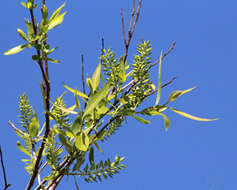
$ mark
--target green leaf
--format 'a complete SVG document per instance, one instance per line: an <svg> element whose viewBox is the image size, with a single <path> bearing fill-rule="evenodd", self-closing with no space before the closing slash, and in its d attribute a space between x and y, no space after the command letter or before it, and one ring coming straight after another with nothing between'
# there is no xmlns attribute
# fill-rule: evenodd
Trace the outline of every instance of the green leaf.
<svg viewBox="0 0 237 190"><path fill-rule="evenodd" d="M59 139L63 145L64 145L66 149L69 154L72 152L72 148L69 143L68 143L66 138L65 138L63 134L59 134Z"/></svg>
<svg viewBox="0 0 237 190"><path fill-rule="evenodd" d="M27 4L25 2L21 2L21 5L26 8L28 9Z"/></svg>
<svg viewBox="0 0 237 190"><path fill-rule="evenodd" d="M100 62L96 69L92 77L92 81L93 91L95 91L98 87L100 81L101 69L101 64Z"/></svg>
<svg viewBox="0 0 237 190"><path fill-rule="evenodd" d="M91 165L94 165L94 150L92 146L91 147L89 153L89 161Z"/></svg>
<svg viewBox="0 0 237 190"><path fill-rule="evenodd" d="M200 118L186 113L176 109L168 107L170 108L168 109L170 109L176 113L180 115L193 120L202 121L213 121L218 120L218 118L214 119L212 119Z"/></svg>
<svg viewBox="0 0 237 190"><path fill-rule="evenodd" d="M82 119L80 114L79 114L74 121L72 127L72 131L74 135L77 135L80 131L81 133L82 125Z"/></svg>
<svg viewBox="0 0 237 190"><path fill-rule="evenodd" d="M61 106L56 105L54 106L60 109L64 112L71 114L75 114L75 115L79 113L75 111L72 110L74 110L74 106L70 108L66 108Z"/></svg>
<svg viewBox="0 0 237 190"><path fill-rule="evenodd" d="M167 116L162 113L157 113L157 115L161 115L164 119L166 132L167 130L168 132L168 129L170 125L170 121Z"/></svg>
<svg viewBox="0 0 237 190"><path fill-rule="evenodd" d="M29 156L31 156L31 154L25 149L23 147L19 141L17 141L17 146L19 149L21 151Z"/></svg>
<svg viewBox="0 0 237 190"><path fill-rule="evenodd" d="M59 62L61 61L57 60L50 58L47 57L47 60L53 63L61 63Z"/></svg>
<svg viewBox="0 0 237 190"><path fill-rule="evenodd" d="M80 103L76 94L77 94L77 90L76 88L76 93L74 94L75 98L76 106L79 112L81 111L81 108L79 107L81 107L80 104Z"/></svg>
<svg viewBox="0 0 237 190"><path fill-rule="evenodd" d="M159 105L158 104L160 100L161 94L161 70L162 62L162 58L163 56L161 51L159 64L158 75L158 84L157 95L155 105Z"/></svg>
<svg viewBox="0 0 237 190"><path fill-rule="evenodd" d="M102 149L100 148L97 142L94 142L94 144L98 150L102 153L103 153Z"/></svg>
<svg viewBox="0 0 237 190"><path fill-rule="evenodd" d="M32 119L30 124L29 125L29 133L31 137L33 137L37 136L40 126L38 118L36 114L37 113L34 113L34 117Z"/></svg>
<svg viewBox="0 0 237 190"><path fill-rule="evenodd" d="M87 116L86 115L91 113L98 105L103 98L105 98L109 91L111 86L110 82L107 82L100 91L97 92L91 97L90 98L89 102L88 102L84 112L83 117Z"/></svg>
<svg viewBox="0 0 237 190"><path fill-rule="evenodd" d="M120 69L119 72L119 79L121 83L124 83L126 80L125 65L123 58L123 56L121 56L119 62Z"/></svg>
<svg viewBox="0 0 237 190"><path fill-rule="evenodd" d="M83 93L78 91L79 90L75 90L64 84L63 85L64 87L71 92L75 94L80 96L80 97L88 99L88 96Z"/></svg>
<svg viewBox="0 0 237 190"><path fill-rule="evenodd" d="M194 87L183 91L179 90L172 92L169 97L169 102L172 102L173 101L184 94L190 91L191 91L197 87Z"/></svg>
<svg viewBox="0 0 237 190"><path fill-rule="evenodd" d="M26 41L28 41L28 39L26 35L22 30L18 28L17 31L20 36Z"/></svg>
<svg viewBox="0 0 237 190"><path fill-rule="evenodd" d="M27 27L27 33L29 38L32 39L34 35L34 33L33 24L31 22L26 19L25 18L25 23Z"/></svg>
<svg viewBox="0 0 237 190"><path fill-rule="evenodd" d="M144 119L140 117L133 115L134 118L140 122L144 124L150 124L150 121Z"/></svg>
<svg viewBox="0 0 237 190"><path fill-rule="evenodd" d="M92 81L88 76L86 80L88 87L91 88L89 89L93 91L94 89L94 87Z"/></svg>
<svg viewBox="0 0 237 190"><path fill-rule="evenodd" d="M5 52L4 55L12 55L18 53L27 47L27 44L24 44L17 46Z"/></svg>
<svg viewBox="0 0 237 190"><path fill-rule="evenodd" d="M42 8L43 19L43 23L46 24L48 23L48 9L44 4Z"/></svg>
<svg viewBox="0 0 237 190"><path fill-rule="evenodd" d="M52 20L50 21L49 25L48 30L52 29L59 25L63 22L65 14L67 13L66 12L62 13L62 14L57 16Z"/></svg>
<svg viewBox="0 0 237 190"><path fill-rule="evenodd" d="M83 130L77 137L76 135L75 141L75 145L79 150L83 151L87 151L89 146L89 138L85 132Z"/></svg>
<svg viewBox="0 0 237 190"><path fill-rule="evenodd" d="M56 18L59 14L61 10L65 5L65 3L56 10L54 12L50 18L49 21L51 21L55 19L55 16Z"/></svg>

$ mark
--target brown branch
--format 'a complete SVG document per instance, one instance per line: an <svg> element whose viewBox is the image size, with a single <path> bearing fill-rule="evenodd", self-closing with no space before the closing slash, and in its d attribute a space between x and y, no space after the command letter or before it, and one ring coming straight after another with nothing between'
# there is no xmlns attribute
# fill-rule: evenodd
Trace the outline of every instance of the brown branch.
<svg viewBox="0 0 237 190"><path fill-rule="evenodd" d="M142 2L142 0L139 0L138 8L136 12L136 16L134 21L135 11L135 0L133 0L133 6L132 13L131 17L130 24L128 32L128 40L126 40L125 29L124 25L124 21L123 12L121 8L121 17L122 29L123 37L125 48L124 58L124 62L125 64L127 59L129 46L134 32L136 24L137 24L139 18Z"/></svg>
<svg viewBox="0 0 237 190"><path fill-rule="evenodd" d="M127 47L127 44L125 32L124 23L123 10L121 7L121 13L120 11L121 16L121 20L122 28L123 38L125 47Z"/></svg>
<svg viewBox="0 0 237 190"><path fill-rule="evenodd" d="M35 178L37 177L40 163L41 161L43 151L45 147L45 141L47 138L49 134L50 130L50 121L49 117L50 103L50 85L48 69L47 56L48 55L44 55L45 67L44 69L43 65L43 61L41 57L41 51L37 49L37 53L39 57L38 64L40 66L41 74L42 72L43 83L42 87L43 85L44 96L43 98L46 105L45 108L45 119L46 127L44 136L39 150L37 158L34 165L33 172L30 179L28 184L26 188L26 190L30 190L34 184ZM33 9L30 9L30 14L34 31L34 35L37 36L37 29L36 20L33 13ZM45 3L45 0L42 0L42 7ZM38 44L38 40L34 43ZM44 42L44 46L46 43L47 42Z"/></svg>
<svg viewBox="0 0 237 190"><path fill-rule="evenodd" d="M2 168L4 179L4 183L5 185L4 190L5 190L12 185L7 183L6 173L4 165L2 152L1 145L0 147L0 156Z"/></svg>
<svg viewBox="0 0 237 190"><path fill-rule="evenodd" d="M104 47L104 38L102 36L101 42L102 42L101 46L102 44L101 51L101 56L102 56L104 52L103 53Z"/></svg>
<svg viewBox="0 0 237 190"><path fill-rule="evenodd" d="M174 41L171 46L167 51L167 52L164 53L161 59L163 60L174 48L176 44L176 42ZM149 69L154 66L160 62L160 59L159 59L155 62L150 64Z"/></svg>
<svg viewBox="0 0 237 190"><path fill-rule="evenodd" d="M83 89L83 93L86 94L85 84L84 71L84 57L82 53L81 57L81 61L82 65L81 63L82 69L82 81Z"/></svg>

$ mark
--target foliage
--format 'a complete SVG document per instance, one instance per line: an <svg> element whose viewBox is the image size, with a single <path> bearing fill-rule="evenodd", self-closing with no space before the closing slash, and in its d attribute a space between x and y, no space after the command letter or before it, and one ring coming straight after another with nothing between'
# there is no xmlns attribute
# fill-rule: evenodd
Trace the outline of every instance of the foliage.
<svg viewBox="0 0 237 190"><path fill-rule="evenodd" d="M118 173L126 167L122 164L124 157L116 156L114 163L108 159L105 161L100 161L96 164L94 156L94 147L101 153L100 142L108 141L120 128L127 117L132 117L144 124L149 124L149 121L141 117L142 114L147 117L157 115L163 117L165 122L165 128L167 131L170 125L170 120L163 112L168 109L172 110L176 113L188 118L201 121L211 121L211 119L202 119L183 112L167 105L189 91L193 90L193 88L183 91L179 90L171 93L166 104L159 104L162 86L161 85L161 70L163 55L160 56L158 74L158 88L151 82L149 72L153 65L151 61L152 49L151 42L144 40L138 44L137 53L134 57L132 64L127 63L125 56L116 56L112 49L102 49L102 54L99 59L99 63L90 79L89 75L86 80L87 86L89 93L85 95L85 90L81 92L64 84L65 89L74 96L75 101L71 107L66 106L63 98L65 93L58 97L54 102L50 104L50 85L48 73L48 62L59 63L59 61L48 57L56 48L51 48L47 42L48 36L48 32L58 26L63 22L66 12L60 13L65 4L56 9L50 17L48 9L44 1L41 8L42 16L41 22L37 23L32 11L38 7L34 0L29 0L26 2L21 2L21 5L30 11L32 21L25 19L27 33L20 29L16 30L25 43L17 46L3 53L6 55L16 54L26 48L34 48L38 54L32 56L32 60L37 62L42 72L43 80L41 86L44 108L45 122L40 124L37 115L30 104L26 94L20 96L19 106L20 116L20 123L23 130L20 134L18 129L16 131L25 144L17 142L18 148L26 155L26 159L21 160L26 164L25 170L30 174L30 179L26 189L32 189L37 175L42 175L42 171L47 165L50 169L48 176L44 176L42 181L39 181L35 189L49 189L60 182L64 175L82 177L87 182L93 182L101 181ZM156 104L145 107L140 105L154 93L157 93ZM84 108L80 105L85 104Z"/></svg>

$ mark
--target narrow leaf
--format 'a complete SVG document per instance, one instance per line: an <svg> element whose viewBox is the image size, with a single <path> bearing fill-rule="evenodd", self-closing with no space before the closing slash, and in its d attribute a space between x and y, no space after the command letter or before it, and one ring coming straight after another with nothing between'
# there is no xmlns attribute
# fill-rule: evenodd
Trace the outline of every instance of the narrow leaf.
<svg viewBox="0 0 237 190"><path fill-rule="evenodd" d="M67 13L66 12L62 13L61 15L59 15L52 20L50 21L49 25L48 30L52 29L59 25L63 22L65 14Z"/></svg>
<svg viewBox="0 0 237 190"><path fill-rule="evenodd" d="M99 151L103 154L103 151L102 150L97 143L98 142L94 142L94 144Z"/></svg>
<svg viewBox="0 0 237 190"><path fill-rule="evenodd" d="M57 60L50 58L47 57L47 60L53 63L61 63L59 62L61 61Z"/></svg>
<svg viewBox="0 0 237 190"><path fill-rule="evenodd" d="M144 119L140 117L133 115L134 118L140 122L144 124L150 124L150 121Z"/></svg>
<svg viewBox="0 0 237 190"><path fill-rule="evenodd" d="M29 125L29 133L31 137L35 137L38 133L40 126L38 118L36 114L37 113L34 113L34 117L32 119L30 124Z"/></svg>
<svg viewBox="0 0 237 190"><path fill-rule="evenodd" d="M28 39L26 35L22 30L18 28L17 31L18 33L22 38L23 39L28 42Z"/></svg>
<svg viewBox="0 0 237 190"><path fill-rule="evenodd" d="M60 109L64 112L71 114L75 114L75 115L79 113L75 111L72 110L74 109L67 108L60 106L56 105L54 106Z"/></svg>
<svg viewBox="0 0 237 190"><path fill-rule="evenodd" d="M77 94L77 93L78 92L76 88L76 93L74 95L75 97L76 106L79 112L81 111L81 109L80 106L81 108L80 103L76 94Z"/></svg>
<svg viewBox="0 0 237 190"><path fill-rule="evenodd" d="M4 55L12 55L18 53L27 47L27 44L24 44L17 46L5 52Z"/></svg>
<svg viewBox="0 0 237 190"><path fill-rule="evenodd" d="M161 113L157 113L157 115L161 115L164 119L166 132L167 130L168 132L168 129L170 125L170 121L167 116Z"/></svg>
<svg viewBox="0 0 237 190"><path fill-rule="evenodd" d="M180 115L193 120L202 121L212 121L219 120L217 118L215 119L211 119L201 118L194 116L191 115L186 113L173 108L168 108L170 109L176 113Z"/></svg>
<svg viewBox="0 0 237 190"><path fill-rule="evenodd" d="M63 85L64 87L71 92L75 94L80 96L80 97L88 99L88 96L83 93L78 91L79 90L75 90L71 88L64 84Z"/></svg>
<svg viewBox="0 0 237 190"><path fill-rule="evenodd" d="M108 93L110 89L111 84L109 83L111 82L107 82L103 87L101 90L96 93L91 97L90 98L90 99L86 107L84 112L83 117L90 113L95 109L103 98L105 98Z"/></svg>
<svg viewBox="0 0 237 190"><path fill-rule="evenodd" d="M18 149L29 156L31 156L31 154L25 149L23 147L19 141L18 140L17 145Z"/></svg>
<svg viewBox="0 0 237 190"><path fill-rule="evenodd" d="M26 8L28 8L26 3L25 2L21 2L21 5Z"/></svg>
<svg viewBox="0 0 237 190"><path fill-rule="evenodd" d="M158 104L160 100L161 94L161 72L162 58L163 56L161 51L159 64L158 75L158 83L157 96L156 100L155 105L159 105Z"/></svg>
<svg viewBox="0 0 237 190"><path fill-rule="evenodd" d="M50 18L49 21L52 21L57 15L58 17L58 15L63 7L65 6L65 3L62 5L56 10L54 12Z"/></svg>
<svg viewBox="0 0 237 190"><path fill-rule="evenodd" d="M172 102L173 101L184 94L190 91L191 91L197 87L194 87L183 91L179 90L172 92L169 97L169 102Z"/></svg>
<svg viewBox="0 0 237 190"><path fill-rule="evenodd" d="M100 81L101 69L101 64L100 62L96 69L92 77L92 81L93 91L95 91L98 87Z"/></svg>
<svg viewBox="0 0 237 190"><path fill-rule="evenodd" d="M121 83L124 83L126 80L125 65L124 60L123 62L123 58L121 55L119 62L120 69L119 72L119 79Z"/></svg>

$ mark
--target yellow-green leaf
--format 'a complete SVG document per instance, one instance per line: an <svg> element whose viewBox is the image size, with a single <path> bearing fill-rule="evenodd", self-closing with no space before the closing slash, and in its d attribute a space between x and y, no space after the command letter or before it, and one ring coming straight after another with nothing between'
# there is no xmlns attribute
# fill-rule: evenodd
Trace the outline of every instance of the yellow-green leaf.
<svg viewBox="0 0 237 190"><path fill-rule="evenodd" d="M74 121L71 129L74 135L77 135L80 131L81 133L82 125L82 119L81 114L79 114Z"/></svg>
<svg viewBox="0 0 237 190"><path fill-rule="evenodd" d="M184 94L191 91L197 87L194 87L183 91L179 90L172 92L169 97L169 102L172 102L173 101Z"/></svg>
<svg viewBox="0 0 237 190"><path fill-rule="evenodd" d="M55 19L55 17L57 17L61 10L65 5L65 3L62 5L56 10L54 12L50 18L49 21L53 21L51 20Z"/></svg>
<svg viewBox="0 0 237 190"><path fill-rule="evenodd" d="M40 126L38 118L36 114L37 113L34 113L34 117L32 119L30 124L29 125L29 133L31 137L35 137L38 133Z"/></svg>
<svg viewBox="0 0 237 190"><path fill-rule="evenodd" d="M17 147L20 148L18 149L29 156L31 156L31 154L25 149L23 147L19 141L17 143Z"/></svg>
<svg viewBox="0 0 237 190"><path fill-rule="evenodd" d="M144 124L150 124L150 121L144 119L140 117L133 115L134 118L140 122Z"/></svg>
<svg viewBox="0 0 237 190"><path fill-rule="evenodd" d="M24 44L17 46L5 52L4 55L12 55L18 53L27 47L27 44Z"/></svg>
<svg viewBox="0 0 237 190"><path fill-rule="evenodd" d="M89 89L93 91L94 89L94 87L92 81L88 76L86 80L88 87L91 88Z"/></svg>
<svg viewBox="0 0 237 190"><path fill-rule="evenodd" d="M63 84L66 89L75 94L81 96L79 97L88 99L88 96L83 93L78 91L79 90L75 90L64 84Z"/></svg>
<svg viewBox="0 0 237 190"><path fill-rule="evenodd" d="M123 56L121 56L119 62L120 69L119 72L119 76L118 74L120 82L123 83L126 81L125 65L123 58Z"/></svg>
<svg viewBox="0 0 237 190"><path fill-rule="evenodd" d="M26 41L28 41L28 39L26 35L22 30L18 28L17 31L20 36Z"/></svg>
<svg viewBox="0 0 237 190"><path fill-rule="evenodd" d="M55 105L56 107L60 109L64 112L71 114L75 114L75 115L79 113L75 111L74 110L76 106L76 105L73 106L69 108L67 108L60 106Z"/></svg>
<svg viewBox="0 0 237 190"><path fill-rule="evenodd" d="M81 108L79 107L81 107L80 104L80 103L76 94L77 94L77 90L76 88L76 93L74 94L75 98L76 106L79 112L81 111Z"/></svg>
<svg viewBox="0 0 237 190"><path fill-rule="evenodd" d="M59 62L61 61L57 60L50 58L47 57L47 60L53 63L61 63Z"/></svg>
<svg viewBox="0 0 237 190"><path fill-rule="evenodd" d="M170 109L176 113L180 115L193 120L202 121L213 121L218 119L216 118L217 119L212 119L200 118L186 113L179 110L172 108L168 108Z"/></svg>
<svg viewBox="0 0 237 190"><path fill-rule="evenodd" d="M94 144L99 151L103 154L103 151L102 150L97 143L98 142L94 142Z"/></svg>
<svg viewBox="0 0 237 190"><path fill-rule="evenodd" d="M101 69L101 64L100 62L96 69L92 77L92 81L93 91L95 91L98 87L100 81Z"/></svg>
<svg viewBox="0 0 237 190"><path fill-rule="evenodd" d="M155 105L159 105L158 104L160 100L161 94L161 72L162 58L163 56L161 51L159 64L158 75L158 84L157 95Z"/></svg>
<svg viewBox="0 0 237 190"><path fill-rule="evenodd" d="M75 145L79 150L83 151L87 151L89 147L89 138L86 133L82 131L77 137L76 135L75 141Z"/></svg>
<svg viewBox="0 0 237 190"><path fill-rule="evenodd" d="M65 12L63 13L62 14L57 16L52 20L50 21L48 29L49 30L59 25L63 22L65 14L67 13Z"/></svg>
<svg viewBox="0 0 237 190"><path fill-rule="evenodd" d="M168 129L170 125L170 121L167 116L161 113L157 113L157 115L161 115L164 119L166 132L167 130L168 132Z"/></svg>
<svg viewBox="0 0 237 190"><path fill-rule="evenodd" d="M84 112L83 117L90 113L95 109L103 98L105 98L109 91L111 86L110 82L107 82L103 87L102 89L97 92L91 97L90 98L90 99L86 107Z"/></svg>

